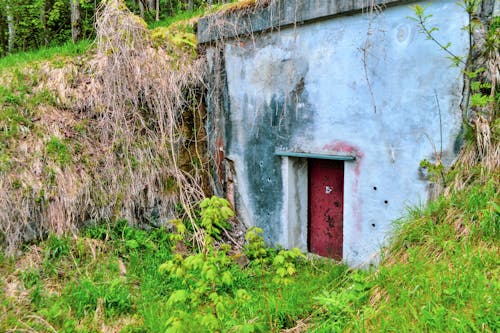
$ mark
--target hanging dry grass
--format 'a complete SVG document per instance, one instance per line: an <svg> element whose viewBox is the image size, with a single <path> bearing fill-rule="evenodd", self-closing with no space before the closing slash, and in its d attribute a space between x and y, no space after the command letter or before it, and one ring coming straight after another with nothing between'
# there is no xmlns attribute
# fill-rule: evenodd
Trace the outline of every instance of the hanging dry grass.
<svg viewBox="0 0 500 333"><path fill-rule="evenodd" d="M145 23L127 10L119 0L108 1L98 14L97 35L97 51L95 60L91 65L93 76L90 84L92 93L88 102L93 115L97 120L97 129L103 142L118 151L108 162L107 186L113 185L117 188L112 193L123 193L119 189L124 182L129 184L128 190L121 199L123 204L122 215L133 221L138 199L142 201L140 207L147 207L155 202L160 216L175 216L173 209L177 201L181 203L185 214L192 219L193 204L203 197L203 150L196 135L186 136L183 120L186 112L199 112L196 97L201 91L205 64L200 60L192 62L189 54L180 55L174 60L161 48L154 48ZM172 187L173 183L175 190L164 193L165 187ZM117 178L117 170L123 170L122 174ZM193 119L201 119L201 115L194 115ZM107 188L101 187L102 192L107 192ZM196 167L192 161L196 161L200 164Z"/></svg>
<svg viewBox="0 0 500 333"><path fill-rule="evenodd" d="M159 224L176 217L186 217L192 220L193 205L203 197L206 188L204 136L203 81L205 62L193 59L192 51L179 54L174 59L161 47L155 47L145 23L126 8L121 0L111 0L103 3L98 13L96 50L89 60L74 59L62 69L44 65L39 71L42 79L36 91L49 90L55 97L57 107L48 107L37 111L36 128L43 136L31 132L8 147L17 155L5 177L0 177L0 231L4 238L4 244L12 251L25 239L40 236L49 231L60 233L75 231L85 221L112 221L116 218L125 218L136 224Z"/></svg>
<svg viewBox="0 0 500 333"><path fill-rule="evenodd" d="M190 203L203 197L200 169L183 170L179 164L183 153L190 152L185 142L186 136L182 135L183 113L191 111L193 100L189 100L193 93L192 89L201 89L204 65L201 61L191 62L188 56L178 59L174 63L163 50L154 48L144 22L132 14L118 1L109 1L98 14L100 18L97 27L97 54L92 66L93 75L90 85L93 89L88 101L93 117L97 118L97 130L108 146L119 150L119 157L127 157L110 161L117 168L124 166L135 190L140 192L147 191L146 197L153 199L155 186L144 188L144 184L164 184L171 176L176 180L178 199L174 195L173 201L180 200L189 213ZM147 166L146 173L138 173L134 169L133 163ZM196 145L195 154L201 154L197 158L202 162L201 149ZM141 176L148 178L141 181Z"/></svg>
<svg viewBox="0 0 500 333"><path fill-rule="evenodd" d="M444 195L448 195L454 191L461 190L479 175L479 180L483 182L494 176L498 183L500 175L500 130L498 116L499 107L498 88L500 81L500 54L498 38L500 31L496 28L489 27L492 13L482 12L478 15L483 18L482 23L475 25L472 32L473 50L468 61L470 65L469 71L475 71L476 75L472 78L465 74L465 84L468 95L464 96L463 114L467 115L464 119L465 125L472 129L476 140L469 140L462 148L452 168L456 170L452 174L454 178L444 191ZM485 104L470 103L471 95L474 91L470 88L473 81L478 82L484 87L489 87L488 91L479 91L484 97L489 96L489 102ZM476 175L473 169L480 170L480 174Z"/></svg>

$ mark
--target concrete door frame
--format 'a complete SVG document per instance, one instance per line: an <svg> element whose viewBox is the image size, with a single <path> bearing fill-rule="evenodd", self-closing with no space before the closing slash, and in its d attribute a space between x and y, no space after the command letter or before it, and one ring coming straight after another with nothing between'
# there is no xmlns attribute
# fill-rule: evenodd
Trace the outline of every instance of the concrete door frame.
<svg viewBox="0 0 500 333"><path fill-rule="evenodd" d="M283 153L277 154L282 156L282 170L284 202L282 212L282 216L284 223L282 223L282 231L280 235L280 244L287 248L298 248L303 251L308 253L308 228L309 220L308 216L309 176L309 159L313 158L318 159L322 158L340 160L344 160L344 193L346 189L346 181L351 168L347 167L349 162L355 159L351 156L324 155L300 153L301 157L294 153L289 154ZM346 228L344 228L343 242L346 242L345 232ZM345 220L346 209L344 209L343 218Z"/></svg>

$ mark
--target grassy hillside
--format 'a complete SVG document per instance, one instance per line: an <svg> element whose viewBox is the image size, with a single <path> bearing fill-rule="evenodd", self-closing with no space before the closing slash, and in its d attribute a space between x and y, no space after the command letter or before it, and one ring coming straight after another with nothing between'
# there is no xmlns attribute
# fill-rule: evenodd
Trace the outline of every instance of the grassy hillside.
<svg viewBox="0 0 500 333"><path fill-rule="evenodd" d="M441 197L431 203L425 208L413 210L404 220L381 266L367 280L373 286L365 309L354 316L355 320L349 327L354 331L365 330L369 332L406 331L479 332L487 331L495 332L500 329L500 270L499 242L500 217L499 174L497 169L497 174L492 174L483 181L475 181L462 190L451 193L448 197Z"/></svg>
<svg viewBox="0 0 500 333"><path fill-rule="evenodd" d="M264 248L258 233L250 234L249 243L244 249L207 245L202 252L189 250L189 241L185 234L165 229L155 229L148 232L130 227L123 219L111 229L101 225L89 226L76 237L51 235L44 241L25 245L21 255L16 258L1 256L0 271L2 277L0 330L32 329L43 332L177 332L198 331L267 332L294 328L299 331L408 332L420 331L451 332L495 332L499 330L500 290L499 224L500 209L498 173L479 176L463 189L431 202L428 207L414 210L402 221L398 232L380 267L372 272L352 270L325 259L304 257L292 251L282 251Z"/></svg>
<svg viewBox="0 0 500 333"><path fill-rule="evenodd" d="M145 23L113 0L101 11L96 40L87 53L88 43L9 56L0 60L0 208L0 242L12 252L26 239L43 236L50 231L60 234L77 231L87 220L111 223L118 218L125 218L137 225L158 225L169 217L189 215L190 206L202 198L207 186L203 171L207 162L200 140L203 135L203 61L196 59L193 21L148 31Z"/></svg>

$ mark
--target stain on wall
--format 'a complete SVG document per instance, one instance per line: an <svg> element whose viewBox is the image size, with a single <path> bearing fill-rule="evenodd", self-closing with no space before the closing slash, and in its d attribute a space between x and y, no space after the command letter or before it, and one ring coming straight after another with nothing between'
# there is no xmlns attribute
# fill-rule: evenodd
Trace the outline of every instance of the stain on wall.
<svg viewBox="0 0 500 333"><path fill-rule="evenodd" d="M353 218L354 216L356 234L354 238L359 237L362 231L363 224L362 223L363 217L362 210L361 199L359 195L359 180L361 172L361 168L364 155L360 148L353 145L347 142L343 141L335 141L331 143L324 146L323 149L325 152L330 153L334 155L339 154L346 154L357 157L353 163L355 164L353 178L353 185L350 192L348 193L352 198L353 205L351 205L352 213Z"/></svg>

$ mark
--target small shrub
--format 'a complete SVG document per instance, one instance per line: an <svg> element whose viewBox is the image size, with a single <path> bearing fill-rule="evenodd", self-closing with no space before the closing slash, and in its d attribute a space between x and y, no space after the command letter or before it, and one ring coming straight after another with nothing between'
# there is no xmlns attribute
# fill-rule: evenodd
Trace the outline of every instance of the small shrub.
<svg viewBox="0 0 500 333"><path fill-rule="evenodd" d="M201 252L192 254L184 257L179 252L171 259L159 266L159 271L168 274L176 279L180 280L183 287L172 292L166 304L166 308L171 314L165 323L166 332L195 331L218 331L222 330L228 319L233 317L239 303L250 298L249 294L243 289L235 288L235 279L232 271L237 265L228 254L230 247L227 243L215 248L213 237L219 237L222 228L228 227L227 219L234 214L226 200L214 196L209 199L205 199L200 203L201 211L201 225L204 235L205 245ZM183 240L187 230L181 220L175 220L176 232L171 239L178 242Z"/></svg>
<svg viewBox="0 0 500 333"><path fill-rule="evenodd" d="M228 218L233 217L234 213L230 207L229 202L225 199L214 196L210 198L206 198L202 200L200 204L201 212L200 211L201 219L201 226L209 236L219 239L223 229L229 229L231 225L227 222Z"/></svg>
<svg viewBox="0 0 500 333"><path fill-rule="evenodd" d="M246 232L245 238L247 242L245 246L245 253L248 258L252 260L254 264L259 264L265 263L269 254L266 245L262 236L263 232L262 228L252 227Z"/></svg>

